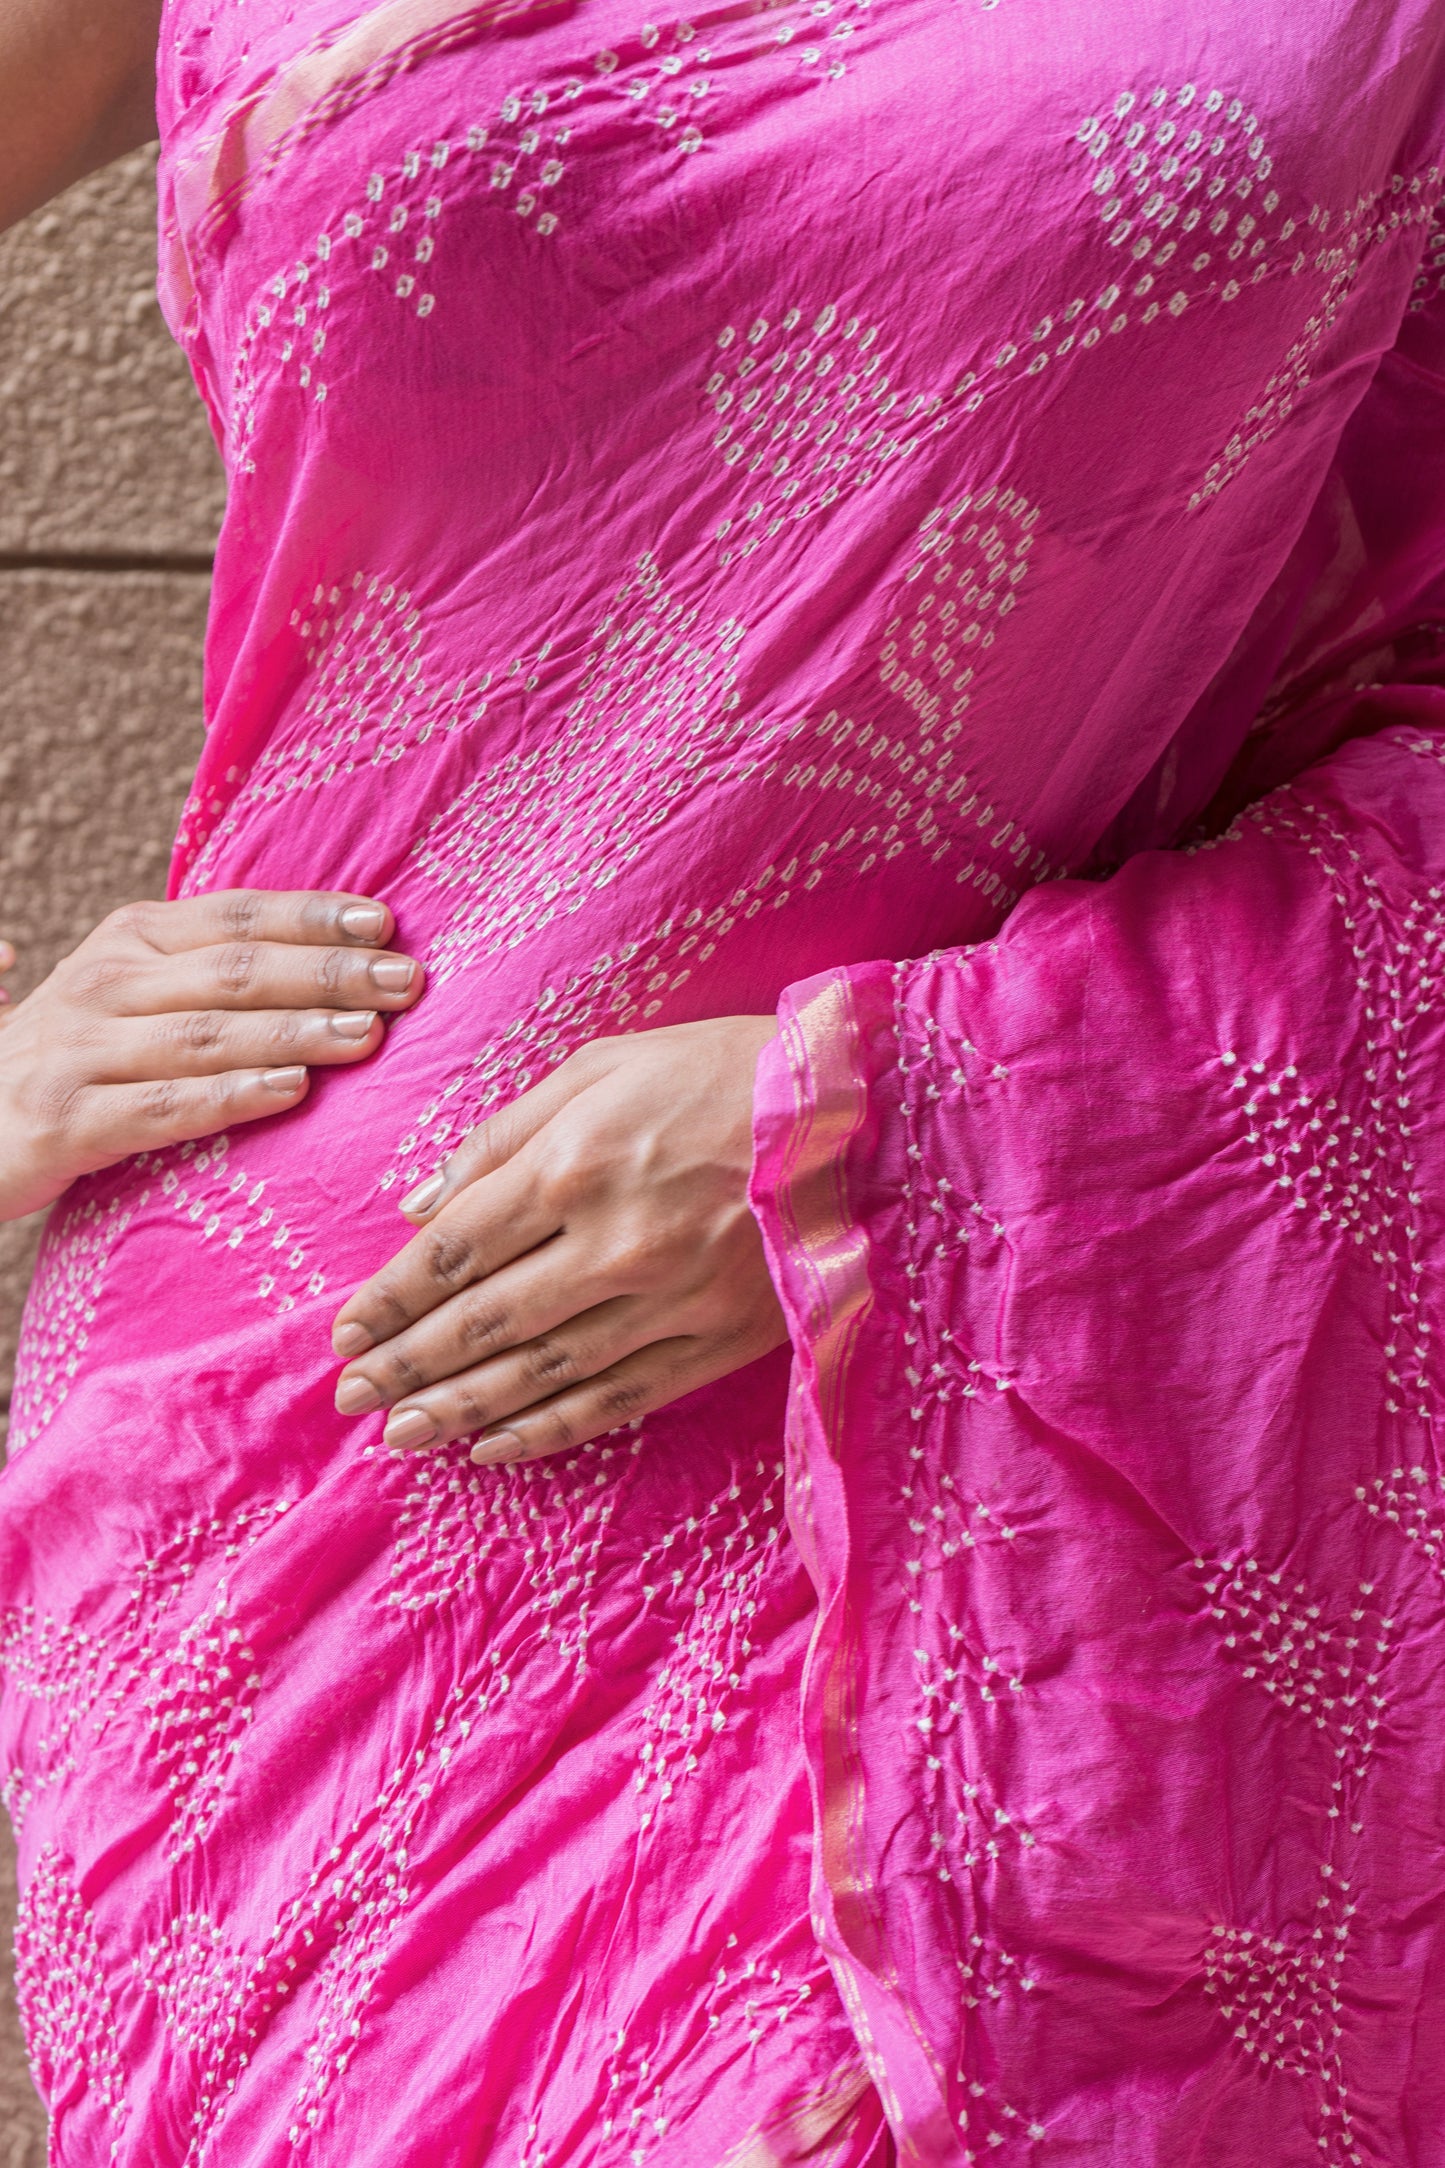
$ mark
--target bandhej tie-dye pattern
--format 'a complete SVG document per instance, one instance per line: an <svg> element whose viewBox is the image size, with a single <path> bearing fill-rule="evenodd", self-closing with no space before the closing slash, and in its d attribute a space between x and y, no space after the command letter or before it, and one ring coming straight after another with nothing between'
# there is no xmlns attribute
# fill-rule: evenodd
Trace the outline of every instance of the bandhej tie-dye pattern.
<svg viewBox="0 0 1445 2168"><path fill-rule="evenodd" d="M371 1065L323 1076L296 1115L96 1176L56 1208L31 1300L0 1512L0 1755L22 1854L19 1987L60 2168L693 2168L979 2162L1112 2168L1438 2168L1445 2159L1445 1367L1445 633L1445 7L1437 0L1134 0L751 0L647 19L627 1L169 0L161 37L163 289L231 475L208 650L208 743L179 842L173 886L341 887L387 896L431 983ZM569 1457L495 1472L454 1447L404 1464L331 1411L330 1317L404 1237L396 1200L474 1124L595 1035L777 1006L782 1026L759 1071L755 1192L793 1348Z"/></svg>

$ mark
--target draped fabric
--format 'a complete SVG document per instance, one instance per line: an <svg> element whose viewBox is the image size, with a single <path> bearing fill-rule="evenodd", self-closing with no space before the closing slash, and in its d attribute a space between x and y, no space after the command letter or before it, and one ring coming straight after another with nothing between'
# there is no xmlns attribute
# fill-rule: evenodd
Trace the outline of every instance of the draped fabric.
<svg viewBox="0 0 1445 2168"><path fill-rule="evenodd" d="M95 1176L56 1208L29 1304L0 1509L0 1761L21 1851L19 1994L62 2168L781 2163L1425 2164L1440 2161L1445 1509L1438 1462L1445 814L1441 506L1445 493L1445 9L1435 0L1075 9L1053 0L744 0L648 19L623 0L168 1L160 46L162 289L231 477L207 653L207 744L178 841L173 888L330 886L386 896L429 987L369 1065L322 1075L295 1114ZM793 1348L556 1461L474 1470L462 1445L401 1462L331 1410L333 1311L402 1241L395 1201L474 1124L598 1034L778 1007L758 1077L756 1198Z"/></svg>

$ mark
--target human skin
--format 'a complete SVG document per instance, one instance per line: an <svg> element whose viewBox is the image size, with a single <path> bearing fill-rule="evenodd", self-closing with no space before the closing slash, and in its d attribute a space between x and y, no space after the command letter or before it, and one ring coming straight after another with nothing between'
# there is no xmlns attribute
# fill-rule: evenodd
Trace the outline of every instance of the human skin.
<svg viewBox="0 0 1445 2168"><path fill-rule="evenodd" d="M348 1361L337 1386L337 1409L353 1416L387 1407L386 1443L412 1451L478 1432L470 1457L480 1463L519 1461L570 1449L716 1380L778 1346L787 1335L747 1196L754 1072L760 1050L776 1029L772 1016L732 1016L591 1042L539 1085L472 1132L442 1171L402 1202L420 1232L345 1304L336 1320L332 1345Z"/></svg>
<svg viewBox="0 0 1445 2168"><path fill-rule="evenodd" d="M154 60L162 0L0 0L0 230L14 222L80 177L154 138L156 130Z"/></svg>
<svg viewBox="0 0 1445 2168"><path fill-rule="evenodd" d="M387 906L357 895L230 890L180 902L133 904L113 913L23 1001L0 1009L0 1219L17 1218L51 1203L74 1180L135 1153L205 1136L290 1109L306 1098L310 1068L363 1061L381 1045L385 1015L411 1007L423 989L421 966L384 945L394 922ZM14 959L6 943L1 970Z"/></svg>
<svg viewBox="0 0 1445 2168"><path fill-rule="evenodd" d="M343 1413L389 1409L385 1437L401 1449L481 1431L474 1459L517 1459L567 1449L724 1375L782 1342L784 1327L747 1199L753 1071L773 1019L736 1016L596 1042L467 1139L430 1195L424 1185L402 1208L419 1233L345 1305L333 1341L346 1363L336 1394ZM79 1175L137 1151L211 1133L300 1103L311 1064L364 1059L381 1041L379 1019L356 1041L338 1034L338 1012L404 1008L421 993L421 972L399 993L364 984L365 960L345 953L346 936L316 917L338 900L295 897L239 927L247 907L221 896L115 914L25 1002L0 1013L0 1218L39 1208ZM154 59L161 0L0 0L0 229L96 167L154 137ZM14 959L0 942L0 973ZM244 975L234 958L254 951Z"/></svg>

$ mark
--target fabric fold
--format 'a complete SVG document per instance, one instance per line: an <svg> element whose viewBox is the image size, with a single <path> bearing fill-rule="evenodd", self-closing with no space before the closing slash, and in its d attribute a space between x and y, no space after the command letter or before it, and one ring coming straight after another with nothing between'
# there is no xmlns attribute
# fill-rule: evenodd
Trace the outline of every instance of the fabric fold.
<svg viewBox="0 0 1445 2168"><path fill-rule="evenodd" d="M1192 851L1141 854L1110 881L1036 891L988 944L825 974L789 990L758 1074L754 1199L795 1346L788 1433L790 1523L820 1596L804 1700L815 1805L814 1917L905 2158L963 2164L1025 2137L1137 2164L1367 2158L1403 2096L1435 2092L1441 1965L1420 1960L1440 1921L1442 1818L1426 1709L1438 1689L1445 1500L1437 1451L1439 1392L1429 1311L1445 1177L1441 955L1445 937L1445 692L1408 687L1397 705L1412 720L1349 746Z"/></svg>
<svg viewBox="0 0 1445 2168"><path fill-rule="evenodd" d="M51 1216L23 1331L0 1513L0 1790L20 1839L22 2013L66 2168L687 2168L888 2153L1029 2168L1279 2168L1405 2157L1401 2128L1439 2130L1439 1905L1428 1772L1437 1647L1435 981L1431 863L1445 474L1428 434L1445 374L1445 8L1440 0L1220 0L1203 23L1168 0L1086 13L1062 0L726 0L645 22L628 0L167 0L158 49L163 286L228 470L206 651L206 745L176 843L170 893L322 887L384 897L427 988L371 1060L322 1075L291 1115L104 1169ZM796 1342L769 1357L566 1456L502 1470L384 1451L379 1417L335 1413L331 1319L410 1234L395 1205L480 1123L598 1037L773 1010L800 986L762 1080L760 1199ZM1167 856L1211 807L1286 782L1349 733L1374 736L1195 856ZM1410 675L1415 713L1359 703ZM1106 886L1052 881L1128 862Z"/></svg>

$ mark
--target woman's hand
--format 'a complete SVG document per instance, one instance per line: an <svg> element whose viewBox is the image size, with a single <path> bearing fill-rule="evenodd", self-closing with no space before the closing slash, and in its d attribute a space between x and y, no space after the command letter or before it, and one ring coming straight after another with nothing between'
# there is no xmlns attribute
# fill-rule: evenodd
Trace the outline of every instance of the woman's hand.
<svg viewBox="0 0 1445 2168"><path fill-rule="evenodd" d="M420 1447L482 1431L470 1457L483 1464L534 1458L574 1447L747 1364L785 1340L786 1332L748 1200L753 1082L758 1053L775 1030L773 1018L743 1015L596 1041L570 1058L550 1078L472 1132L444 1168L405 1199L401 1209L424 1229L344 1305L333 1328L334 1351L346 1361L335 1403L347 1415L389 1406L384 1440L395 1448Z"/></svg>
<svg viewBox="0 0 1445 2168"><path fill-rule="evenodd" d="M393 930L388 908L368 898L337 894L231 891L173 903L136 903L111 914L26 1000L0 1010L0 1220L18 1217L50 1202L76 1178L137 1152L193 1139L288 1109L305 1097L310 1066L356 1062L376 1050L382 1035L381 1014L411 1007L422 989L419 965L380 947ZM14 961L9 945L0 943L0 970Z"/></svg>

